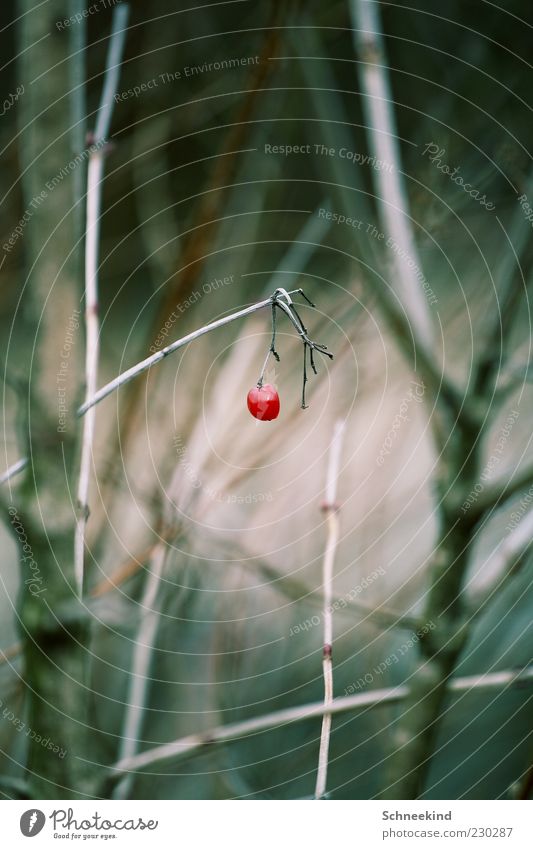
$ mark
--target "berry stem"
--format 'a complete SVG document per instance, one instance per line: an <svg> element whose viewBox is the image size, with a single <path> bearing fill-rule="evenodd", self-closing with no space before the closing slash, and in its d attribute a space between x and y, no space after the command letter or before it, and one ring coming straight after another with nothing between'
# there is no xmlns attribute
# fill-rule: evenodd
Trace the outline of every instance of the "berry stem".
<svg viewBox="0 0 533 849"><path fill-rule="evenodd" d="M305 401L306 384L308 379L307 376L307 346L308 345L304 344L303 349L304 356L303 363L303 372L302 393L302 397L301 408L306 409L307 407Z"/></svg>
<svg viewBox="0 0 533 849"><path fill-rule="evenodd" d="M271 310L272 322L272 336L270 350L275 359L279 362L280 358L275 348L276 336L276 303L273 301Z"/></svg>

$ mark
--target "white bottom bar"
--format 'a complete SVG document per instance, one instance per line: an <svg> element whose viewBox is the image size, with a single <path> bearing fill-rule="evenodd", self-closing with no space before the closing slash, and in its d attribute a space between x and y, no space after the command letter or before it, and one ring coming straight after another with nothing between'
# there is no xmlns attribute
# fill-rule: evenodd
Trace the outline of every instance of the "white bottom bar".
<svg viewBox="0 0 533 849"><path fill-rule="evenodd" d="M219 849L285 849L292 846L317 847L342 847L372 849L376 847L437 847L516 847L524 849L533 845L531 835L532 805L531 801L454 801L420 802L344 801L316 803L308 801L176 801L164 800L104 801L95 802L35 801L4 801L0 808L2 846L10 847L28 846L28 840L35 835L35 848L66 845L151 846L215 847Z"/></svg>

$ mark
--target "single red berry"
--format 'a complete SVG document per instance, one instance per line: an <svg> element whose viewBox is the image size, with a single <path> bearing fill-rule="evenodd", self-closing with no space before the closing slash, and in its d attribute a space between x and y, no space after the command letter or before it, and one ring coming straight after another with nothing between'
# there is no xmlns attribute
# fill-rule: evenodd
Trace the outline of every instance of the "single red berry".
<svg viewBox="0 0 533 849"><path fill-rule="evenodd" d="M253 416L260 420L269 421L275 419L279 415L280 407L280 399L277 391L272 384L266 384L260 387L255 385L249 392L247 398L248 409Z"/></svg>

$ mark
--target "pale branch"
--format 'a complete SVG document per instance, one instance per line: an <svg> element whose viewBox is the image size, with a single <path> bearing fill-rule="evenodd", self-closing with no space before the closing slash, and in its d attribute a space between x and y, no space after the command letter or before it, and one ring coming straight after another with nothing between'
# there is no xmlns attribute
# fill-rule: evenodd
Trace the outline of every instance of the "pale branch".
<svg viewBox="0 0 533 849"><path fill-rule="evenodd" d="M160 617L157 602L157 597L166 554L166 542L163 540L157 544L147 571L143 595L140 603L141 613L141 622L134 645L133 658L127 701L119 751L119 759L126 759L136 754L142 729L149 692L149 673ZM133 777L131 773L122 780L116 789L115 798L129 798Z"/></svg>
<svg viewBox="0 0 533 849"><path fill-rule="evenodd" d="M89 156L87 183L85 254L85 319L86 341L85 364L86 402L93 397L97 390L100 328L98 314L98 275L101 203L104 167L105 147L113 110L114 96L117 90L129 10L127 3L122 3L114 9L102 96L97 115L94 137ZM83 595L85 546L85 536L89 510L88 499L95 426L95 411L91 409L90 414L84 418L77 498L78 515L76 523L74 549L74 568L78 595Z"/></svg>
<svg viewBox="0 0 533 849"><path fill-rule="evenodd" d="M86 213L87 221L85 248L85 324L86 336L85 369L86 398L90 398L96 390L98 370L99 347L98 290L98 255L100 216L101 186L103 175L103 153L99 150L90 155L88 168L87 205ZM95 425L95 411L91 410L88 416L84 418L77 497L78 514L76 522L74 550L74 564L76 585L79 596L83 595L85 543L85 534L89 510L88 497Z"/></svg>
<svg viewBox="0 0 533 849"><path fill-rule="evenodd" d="M99 390L79 408L77 412L79 416L83 416L92 407L100 402L116 390L160 362L171 354L207 333L252 314L266 307L271 307L276 294L275 292L272 296L214 321L190 333L151 355L122 373ZM288 293L290 295L299 293L300 290L295 290ZM281 307L281 300L277 304Z"/></svg>
<svg viewBox="0 0 533 849"><path fill-rule="evenodd" d="M354 44L361 60L358 66L363 97L362 102L370 148L374 150L377 159L392 166L391 170L377 169L372 170L380 220L383 230L399 249L393 252L393 265L398 293L408 315L413 331L427 350L431 349L435 335L426 297L422 290L415 270L422 267L410 221L409 203L402 175L401 155L395 118L392 106L393 102L381 29L378 4L367 0L351 0L350 7L353 26ZM398 257L401 252L414 263L414 266Z"/></svg>
<svg viewBox="0 0 533 849"><path fill-rule="evenodd" d="M28 458L21 458L7 469L0 477L0 485L5 483L22 471L27 467L28 463Z"/></svg>
<svg viewBox="0 0 533 849"><path fill-rule="evenodd" d="M145 751L133 757L121 760L111 767L112 771L108 781L118 781L124 773L141 771L158 764L170 761L181 762L213 746L242 739L247 736L283 726L295 722L300 722L321 717L324 709L323 701L292 707L242 721L215 727L206 731L190 735ZM533 678L533 665L521 670L508 670L474 676L460 677L449 681L448 691L454 693L505 688L514 684L530 682ZM409 695L409 686L401 685L397 687L370 691L335 699L328 710L332 716L360 709L390 705L401 701Z"/></svg>
<svg viewBox="0 0 533 849"><path fill-rule="evenodd" d="M323 561L323 624L324 628L323 651L324 703L315 793L315 799L322 799L326 793L329 756L329 746L332 720L330 709L333 702L333 676L332 653L333 649L332 594L334 560L339 536L339 509L336 502L337 494L337 484L340 471L340 464L345 425L345 421L338 421L335 426L329 454L325 498L322 508L327 513L327 538Z"/></svg>

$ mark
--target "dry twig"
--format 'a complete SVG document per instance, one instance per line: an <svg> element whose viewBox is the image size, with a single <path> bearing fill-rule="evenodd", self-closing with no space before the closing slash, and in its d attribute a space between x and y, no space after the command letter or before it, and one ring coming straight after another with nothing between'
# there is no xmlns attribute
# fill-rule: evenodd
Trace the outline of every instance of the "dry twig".
<svg viewBox="0 0 533 849"><path fill-rule="evenodd" d="M335 426L329 455L325 501L322 507L327 517L328 534L323 563L323 588L324 608L323 612L324 632L323 656L324 696L324 707L315 793L315 799L322 799L326 793L331 725L331 714L330 709L333 702L333 672L332 657L333 639L332 616L332 587L334 560L339 534L339 523L338 506L336 502L337 484L340 468L340 461L345 424L343 421L338 421Z"/></svg>

